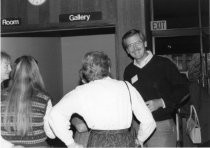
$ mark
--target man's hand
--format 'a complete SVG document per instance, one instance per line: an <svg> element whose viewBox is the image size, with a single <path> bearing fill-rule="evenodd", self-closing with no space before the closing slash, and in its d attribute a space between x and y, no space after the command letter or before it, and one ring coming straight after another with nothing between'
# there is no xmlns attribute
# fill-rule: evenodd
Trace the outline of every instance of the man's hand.
<svg viewBox="0 0 210 148"><path fill-rule="evenodd" d="M163 103L162 99L155 99L147 101L146 100L146 105L147 105L151 112L155 111L161 107L163 107Z"/></svg>
<svg viewBox="0 0 210 148"><path fill-rule="evenodd" d="M85 123L82 119L77 117L73 117L73 119L71 121L72 125L74 125L77 131L80 132L87 132L88 130L88 129Z"/></svg>

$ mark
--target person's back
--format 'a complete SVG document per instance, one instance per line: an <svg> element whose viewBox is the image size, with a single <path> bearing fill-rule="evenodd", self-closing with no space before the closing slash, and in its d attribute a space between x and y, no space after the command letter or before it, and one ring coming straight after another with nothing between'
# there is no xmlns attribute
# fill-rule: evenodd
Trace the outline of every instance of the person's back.
<svg viewBox="0 0 210 148"><path fill-rule="evenodd" d="M88 142L87 147L133 147L135 144L135 140L142 144L149 136L153 131L155 129L156 125L151 113L147 107L141 96L138 92L130 83L116 80L110 77L110 67L111 65L109 57L105 54L101 52L91 52L86 54L83 60L83 65L81 71L82 79L84 80L85 84L78 86L73 90L67 94L61 99L59 103L54 106L50 114L49 121L53 130L58 137L69 147L74 146L78 146L74 141L72 137L72 131L69 131L68 127L71 116L76 113L82 116L90 129L90 134ZM141 123L139 131L137 137L133 137L129 130L131 124L132 116L132 112Z"/></svg>
<svg viewBox="0 0 210 148"><path fill-rule="evenodd" d="M1 118L2 116L1 125L1 134L4 139L16 145L20 145L30 147L39 146L37 147L43 146L47 146L47 143L45 141L47 138L46 134L52 138L55 138L49 126L46 121L47 116L46 115L49 110L51 105L51 101L49 97L46 92L43 80L38 67L37 62L33 57L29 56L22 56L15 61L16 65L15 64L14 72L11 79L11 84L8 89L2 92L1 97Z"/></svg>
<svg viewBox="0 0 210 148"><path fill-rule="evenodd" d="M99 129L103 130L104 129L108 130L119 129L129 128L131 119L132 118L131 113L131 103L129 99L126 99L129 97L129 93L125 83L123 81L119 81L112 79L109 77L102 79L93 81L83 85L77 87L74 91L69 94L78 97L74 98L77 99L77 103L79 106L83 106L82 109L78 108L77 111L84 118L91 129ZM86 113L91 112L91 115ZM90 120L86 120L87 119L92 119ZM71 99L73 100L73 96ZM128 122L123 122L126 121Z"/></svg>
<svg viewBox="0 0 210 148"><path fill-rule="evenodd" d="M7 80L9 80L9 76L12 69L11 66L11 58L9 54L4 51L1 51L1 93L3 89L4 90L8 85L7 85L9 81ZM22 146L15 146L10 142L4 139L3 138L1 135L0 140L1 146L5 148L13 148L17 147L18 148L22 148ZM5 82L6 80L6 84L5 86Z"/></svg>
<svg viewBox="0 0 210 148"><path fill-rule="evenodd" d="M6 130L6 126L4 124L3 120L1 120L1 134L3 138L11 142L16 145L29 146L44 146L48 144L44 141L48 138L47 137L44 130L44 118L46 111L47 103L49 100L49 96L41 92L37 92L32 96L31 100L32 108L31 116L32 120L32 131L31 131L27 133L23 136L17 133L17 131L11 127L11 131ZM4 117L6 112L5 113L6 101L8 94L8 92L7 91L3 91L1 95L1 117ZM10 118L15 119L15 114L12 114L11 113Z"/></svg>

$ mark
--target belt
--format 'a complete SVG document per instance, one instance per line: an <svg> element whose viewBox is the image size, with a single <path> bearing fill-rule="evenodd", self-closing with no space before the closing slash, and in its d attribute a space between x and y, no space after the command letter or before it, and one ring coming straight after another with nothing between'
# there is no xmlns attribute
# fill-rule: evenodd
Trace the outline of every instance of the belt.
<svg viewBox="0 0 210 148"><path fill-rule="evenodd" d="M91 128L90 132L102 134L109 133L107 134L112 134L123 133L127 133L129 131L128 127L127 129L113 130L92 130Z"/></svg>

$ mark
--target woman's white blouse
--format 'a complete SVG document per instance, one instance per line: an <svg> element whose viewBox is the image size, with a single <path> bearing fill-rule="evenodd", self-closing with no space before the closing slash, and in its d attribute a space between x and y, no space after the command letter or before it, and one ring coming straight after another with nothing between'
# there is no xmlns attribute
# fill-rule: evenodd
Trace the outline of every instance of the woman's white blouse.
<svg viewBox="0 0 210 148"><path fill-rule="evenodd" d="M124 81L120 81L107 77L105 78L100 80L96 80L80 86L78 86L73 90L65 95L53 108L50 113L49 120L50 125L54 132L56 136L62 140L66 145L71 145L74 141L72 137L73 134L71 130L69 130L70 126L70 119L73 113L77 113L83 117L87 124L90 129L101 130L116 130L129 128L131 124L132 116L132 109L137 119L141 122L138 135L138 139L142 142L146 140L154 130L156 126L155 122L150 111L146 105L143 99L136 89L128 82L127 83L129 87L131 95L132 107L131 106L130 98L128 89Z"/></svg>

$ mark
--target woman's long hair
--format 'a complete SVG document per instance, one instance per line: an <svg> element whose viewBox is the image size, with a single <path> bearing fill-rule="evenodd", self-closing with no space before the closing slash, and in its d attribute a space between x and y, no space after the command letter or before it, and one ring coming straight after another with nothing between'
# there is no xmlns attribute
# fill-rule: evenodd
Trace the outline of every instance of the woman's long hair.
<svg viewBox="0 0 210 148"><path fill-rule="evenodd" d="M33 95L38 91L45 92L45 88L44 83L37 64L35 59L33 57L29 56L22 56L16 60L16 67L15 67L12 79L12 84L9 90L7 98L5 103L6 107L4 120L4 126L5 124L7 130L11 131L12 126L14 130L17 131L18 135L24 136L25 135L32 130L32 120L31 116L32 112L32 108L31 104ZM14 117L12 120L12 116Z"/></svg>

